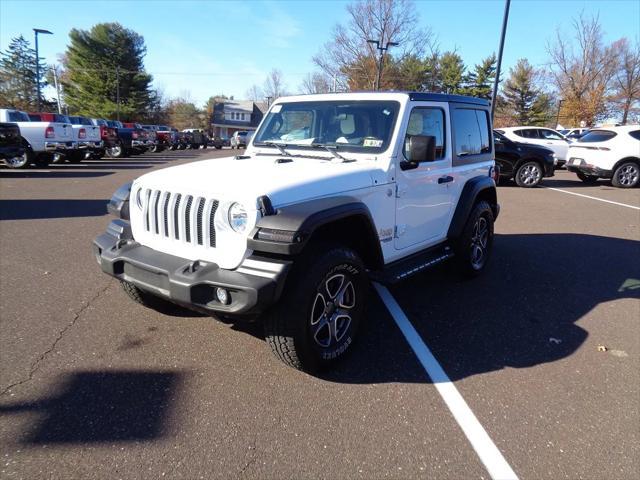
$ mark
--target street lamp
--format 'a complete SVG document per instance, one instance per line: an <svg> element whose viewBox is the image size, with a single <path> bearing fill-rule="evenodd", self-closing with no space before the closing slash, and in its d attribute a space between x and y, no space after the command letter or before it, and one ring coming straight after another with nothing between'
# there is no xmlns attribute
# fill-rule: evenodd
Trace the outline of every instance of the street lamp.
<svg viewBox="0 0 640 480"><path fill-rule="evenodd" d="M377 49L380 51L379 62L377 76L376 84L375 86L376 90L380 90L381 72L382 72L384 52L388 50L392 46L397 46L400 44L396 42L386 42L386 46L382 47L382 40L370 40L370 39L366 41L371 44L375 44Z"/></svg>
<svg viewBox="0 0 640 480"><path fill-rule="evenodd" d="M33 29L35 36L35 44L36 66L36 72L37 94L37 110L40 111L41 109L41 99L40 82L39 59L38 36L38 34L54 34L48 30L35 28Z"/></svg>

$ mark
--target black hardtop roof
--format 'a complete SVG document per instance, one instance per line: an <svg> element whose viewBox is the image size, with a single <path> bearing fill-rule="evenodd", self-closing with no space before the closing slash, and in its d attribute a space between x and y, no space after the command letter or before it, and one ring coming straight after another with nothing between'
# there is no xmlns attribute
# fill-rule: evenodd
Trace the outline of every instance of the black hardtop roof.
<svg viewBox="0 0 640 480"><path fill-rule="evenodd" d="M438 93L418 92L406 92L409 96L410 100L415 101L426 101L449 102L453 102L473 104L485 106L489 106L490 102L486 99L469 96Z"/></svg>

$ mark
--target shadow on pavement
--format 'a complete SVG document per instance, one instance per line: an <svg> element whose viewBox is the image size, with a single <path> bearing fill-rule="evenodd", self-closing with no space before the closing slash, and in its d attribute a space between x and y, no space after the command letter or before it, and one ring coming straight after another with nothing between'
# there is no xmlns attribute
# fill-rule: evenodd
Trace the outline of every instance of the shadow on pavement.
<svg viewBox="0 0 640 480"><path fill-rule="evenodd" d="M40 415L33 428L29 428L20 442L35 445L55 443L82 443L128 441L147 441L171 435L171 419L175 400L184 381L185 373L180 371L97 371L77 372L62 376L59 388L48 397L29 403L0 405L0 414L36 413Z"/></svg>
<svg viewBox="0 0 640 480"><path fill-rule="evenodd" d="M49 218L89 217L106 215L107 211L106 207L108 200L59 199L47 199L21 200L0 200L0 220L44 219Z"/></svg>
<svg viewBox="0 0 640 480"><path fill-rule="evenodd" d="M617 188L612 186L610 179L600 179L594 184L590 184L583 182L576 177L575 176L575 180L571 180L556 178L550 178L544 179L541 183L542 187L543 186L558 188L563 188L576 187L581 188L596 187L600 187L601 190L620 190Z"/></svg>
<svg viewBox="0 0 640 480"><path fill-rule="evenodd" d="M116 173L113 171L102 171L98 172L88 171L66 171L62 170L48 171L39 171L37 170L33 171L25 170L18 171L0 170L0 178L90 178L107 176Z"/></svg>
<svg viewBox="0 0 640 480"><path fill-rule="evenodd" d="M640 242L606 237L576 234L531 234L527 235L496 235L492 261L485 275L470 281L461 281L451 266L445 266L430 273L424 273L394 287L391 291L407 316L452 380L508 368L527 368L559 360L574 354L589 334L576 323L591 310L603 303L623 298L640 298ZM344 383L430 382L395 324L378 298L372 292L364 334L354 346L352 354L335 370L321 376L326 380Z"/></svg>

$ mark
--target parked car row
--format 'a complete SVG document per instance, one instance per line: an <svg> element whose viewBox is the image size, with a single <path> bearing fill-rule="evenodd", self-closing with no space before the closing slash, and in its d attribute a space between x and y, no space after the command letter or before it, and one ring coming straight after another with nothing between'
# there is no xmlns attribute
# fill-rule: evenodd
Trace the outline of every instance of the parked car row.
<svg viewBox="0 0 640 480"><path fill-rule="evenodd" d="M640 125L589 128L585 129L567 129L573 137L566 137L561 133L548 128L538 127L511 127L494 130L496 163L501 167L501 179L513 179L521 187L535 187L545 177L553 176L555 169L566 166L567 170L575 173L580 180L586 183L594 183L601 179L610 179L613 185L620 188L632 188L640 184Z"/></svg>
<svg viewBox="0 0 640 480"><path fill-rule="evenodd" d="M24 112L12 109L0 109L0 122L4 124L13 124L13 126L3 126L3 131L7 132L8 137L3 139L3 149L6 142L11 145L3 152L1 158L9 168L26 168L32 165L43 167L51 163L63 162L78 163L85 159L99 159L103 157L118 158L150 152L155 153L164 150L204 149L210 146L219 149L230 143L219 137L211 139L203 129L186 129L180 132L176 129L165 125L146 125L80 116L69 116L56 113L42 112ZM15 128L19 133L15 139Z"/></svg>

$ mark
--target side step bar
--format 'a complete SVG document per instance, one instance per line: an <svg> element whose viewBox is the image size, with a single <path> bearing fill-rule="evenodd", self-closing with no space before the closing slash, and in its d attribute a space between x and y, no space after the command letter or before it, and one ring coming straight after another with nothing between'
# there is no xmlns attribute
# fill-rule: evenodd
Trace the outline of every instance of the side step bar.
<svg viewBox="0 0 640 480"><path fill-rule="evenodd" d="M408 257L392 263L386 266L383 271L370 271L369 274L370 279L386 285L391 285L399 282L415 274L431 268L455 256L452 249L448 244L441 244L416 253Z"/></svg>

